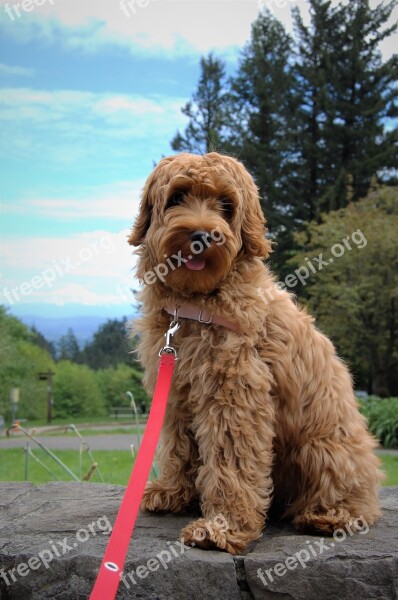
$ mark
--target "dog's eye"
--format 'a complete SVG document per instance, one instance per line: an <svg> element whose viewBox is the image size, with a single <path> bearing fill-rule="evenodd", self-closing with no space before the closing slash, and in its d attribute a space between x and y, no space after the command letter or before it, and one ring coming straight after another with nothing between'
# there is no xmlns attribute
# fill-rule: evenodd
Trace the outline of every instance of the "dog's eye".
<svg viewBox="0 0 398 600"><path fill-rule="evenodd" d="M221 197L220 199L219 197L219 201L224 218L228 220L232 218L233 214L233 208L234 208L233 204L229 199L225 197Z"/></svg>
<svg viewBox="0 0 398 600"><path fill-rule="evenodd" d="M169 198L167 202L166 209L178 206L182 204L184 200L184 192L180 191L177 191L172 194Z"/></svg>

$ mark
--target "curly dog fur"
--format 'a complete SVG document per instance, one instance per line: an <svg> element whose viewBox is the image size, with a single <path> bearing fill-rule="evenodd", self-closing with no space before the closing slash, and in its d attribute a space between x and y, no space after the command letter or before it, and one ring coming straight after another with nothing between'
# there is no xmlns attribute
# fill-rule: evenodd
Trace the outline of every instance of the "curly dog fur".
<svg viewBox="0 0 398 600"><path fill-rule="evenodd" d="M147 180L129 243L138 247L138 277L147 282L141 292L143 315L133 327L140 333L139 356L146 368L144 384L151 395L157 375L156 351L163 345L170 318L161 307L186 302L239 324L241 334L219 325L184 319L174 341L179 355L162 435L159 480L147 484L142 506L145 510L178 512L199 500L203 518L189 524L182 532L185 543L218 548L235 554L261 535L272 499L297 528L312 528L329 534L361 517L370 525L379 517L378 486L382 475L373 449L377 446L357 408L349 373L329 340L314 327L314 319L296 305L289 293L280 290L263 260L270 253L270 244L265 237L265 224L255 183L241 163L230 157L212 153L202 156L182 154L162 159ZM179 252L187 262L193 233L217 230L223 237L223 244L211 243L190 267L186 262L170 270L165 277L148 279L147 274ZM209 519L221 513L229 527L208 526ZM202 533L201 539L194 533L199 527Z"/></svg>

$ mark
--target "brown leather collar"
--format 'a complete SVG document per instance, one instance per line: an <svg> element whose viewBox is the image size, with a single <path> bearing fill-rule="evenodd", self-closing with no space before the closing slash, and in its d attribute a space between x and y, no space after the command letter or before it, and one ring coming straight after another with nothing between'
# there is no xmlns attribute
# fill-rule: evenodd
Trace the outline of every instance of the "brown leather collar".
<svg viewBox="0 0 398 600"><path fill-rule="evenodd" d="M237 333L242 333L242 330L239 325L221 316L212 314L207 311L191 304L185 303L177 304L163 306L163 309L170 315L197 321L203 324L213 324L225 327Z"/></svg>

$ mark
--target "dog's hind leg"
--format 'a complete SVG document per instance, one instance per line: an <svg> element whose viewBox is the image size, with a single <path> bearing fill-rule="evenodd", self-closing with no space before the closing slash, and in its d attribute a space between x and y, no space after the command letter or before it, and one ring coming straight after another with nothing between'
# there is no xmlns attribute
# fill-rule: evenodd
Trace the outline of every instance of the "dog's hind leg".
<svg viewBox="0 0 398 600"><path fill-rule="evenodd" d="M373 524L380 515L378 496L378 485L382 475L378 469L380 460L373 454L373 439L364 431L361 438L356 440L345 440L344 446L331 440L313 440L302 447L297 456L302 465L302 488L298 498L288 508L285 515L292 517L293 523L297 528L316 530L331 534L338 529L346 529L359 519L369 525Z"/></svg>

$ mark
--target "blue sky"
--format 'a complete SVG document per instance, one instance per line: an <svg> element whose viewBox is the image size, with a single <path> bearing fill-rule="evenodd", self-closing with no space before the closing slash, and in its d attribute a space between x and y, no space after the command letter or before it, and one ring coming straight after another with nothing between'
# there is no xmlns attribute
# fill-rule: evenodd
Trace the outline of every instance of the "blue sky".
<svg viewBox="0 0 398 600"><path fill-rule="evenodd" d="M236 68L239 52L250 35L250 26L262 4L266 4L290 29L290 9L293 3L286 0L121 0L26 0L19 2L0 0L0 30L1 224L0 304L9 305L16 314L31 313L33 303L37 313L48 310L48 306L85 305L94 309L109 307L128 313L132 300L128 288L137 286L132 274L134 259L125 238L137 212L140 190L155 161L172 152L169 143L177 129L183 129L186 121L180 109L191 96L198 80L200 57L211 50L224 59L230 72ZM298 3L304 10L306 3L302 0Z"/></svg>

